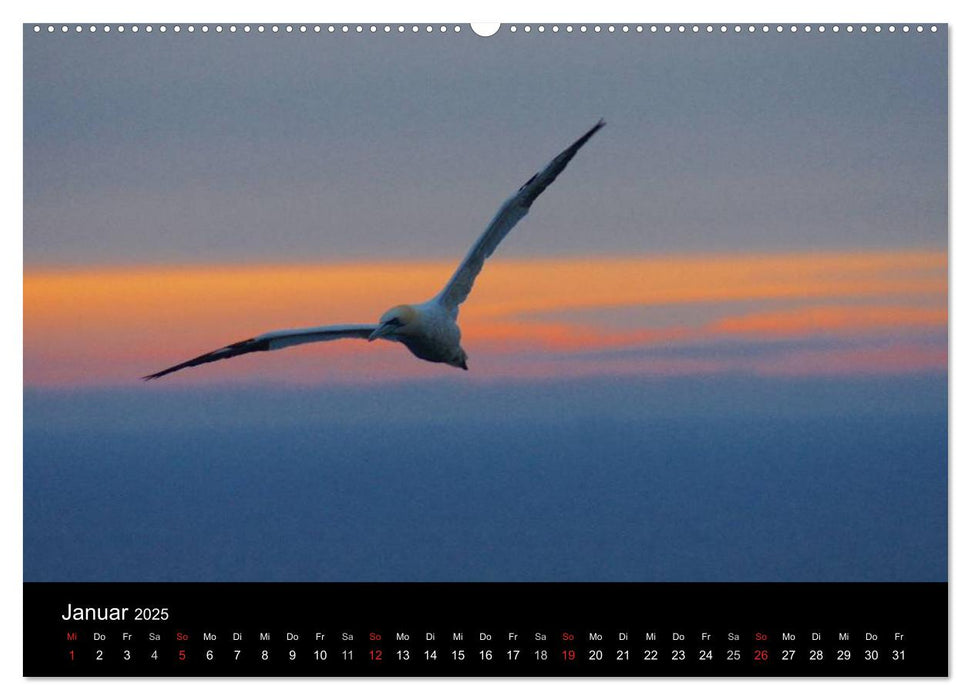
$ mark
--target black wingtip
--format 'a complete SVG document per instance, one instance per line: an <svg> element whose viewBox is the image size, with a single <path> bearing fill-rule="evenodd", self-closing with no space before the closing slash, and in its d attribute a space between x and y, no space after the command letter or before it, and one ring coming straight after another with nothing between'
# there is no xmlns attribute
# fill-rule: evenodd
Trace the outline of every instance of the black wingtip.
<svg viewBox="0 0 971 700"><path fill-rule="evenodd" d="M156 380L192 365L193 360L186 363L182 363L182 364L167 368L158 372L141 377L141 380L147 382Z"/></svg>
<svg viewBox="0 0 971 700"><path fill-rule="evenodd" d="M568 151L572 151L574 153L581 147L597 132L607 124L602 117L597 123L578 139Z"/></svg>
<svg viewBox="0 0 971 700"><path fill-rule="evenodd" d="M194 360L167 368L158 372L143 376L141 379L146 382L157 380L163 377L185 368L190 365Z"/></svg>

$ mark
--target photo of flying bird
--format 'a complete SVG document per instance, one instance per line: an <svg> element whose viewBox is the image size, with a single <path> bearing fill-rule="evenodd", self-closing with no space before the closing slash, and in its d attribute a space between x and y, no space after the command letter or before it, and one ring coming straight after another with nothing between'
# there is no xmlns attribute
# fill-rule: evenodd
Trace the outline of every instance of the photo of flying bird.
<svg viewBox="0 0 971 700"><path fill-rule="evenodd" d="M583 145L605 124L600 121L557 156L543 169L534 175L504 203L445 286L435 297L423 303L398 305L384 313L377 324L347 324L274 331L229 345L143 377L144 380L154 380L183 369L254 352L276 350L302 344L351 338L400 342L416 357L431 362L468 370L468 355L460 344L461 332L457 322L460 305L466 300L484 263L514 226L527 214L531 205L565 168Z"/></svg>

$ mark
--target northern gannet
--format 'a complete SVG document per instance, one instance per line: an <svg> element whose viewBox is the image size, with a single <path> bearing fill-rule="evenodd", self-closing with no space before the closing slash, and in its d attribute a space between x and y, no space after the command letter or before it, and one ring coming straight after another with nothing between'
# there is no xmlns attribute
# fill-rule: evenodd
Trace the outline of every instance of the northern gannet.
<svg viewBox="0 0 971 700"><path fill-rule="evenodd" d="M142 378L151 381L185 368L254 352L276 350L300 344L350 338L373 340L382 339L403 343L417 358L468 370L467 354L460 344L461 332L457 322L459 307L467 298L484 263L516 223L524 217L535 200L560 174L582 146L604 125L604 120L599 122L526 182L505 202L442 290L431 300L421 303L395 306L382 315L377 325L351 324L273 331L220 348Z"/></svg>

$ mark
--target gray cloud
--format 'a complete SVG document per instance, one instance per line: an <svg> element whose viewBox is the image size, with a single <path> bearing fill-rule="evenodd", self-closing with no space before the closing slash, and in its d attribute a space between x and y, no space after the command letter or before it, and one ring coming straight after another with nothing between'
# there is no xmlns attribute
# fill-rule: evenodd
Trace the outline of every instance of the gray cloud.
<svg viewBox="0 0 971 700"><path fill-rule="evenodd" d="M879 35L509 35L359 36L127 35L37 36L25 29L25 261L27 265L109 263L459 256L513 188L598 117L606 117L609 127L545 197L502 252L510 256L698 250L943 246L946 241L946 34Z"/></svg>

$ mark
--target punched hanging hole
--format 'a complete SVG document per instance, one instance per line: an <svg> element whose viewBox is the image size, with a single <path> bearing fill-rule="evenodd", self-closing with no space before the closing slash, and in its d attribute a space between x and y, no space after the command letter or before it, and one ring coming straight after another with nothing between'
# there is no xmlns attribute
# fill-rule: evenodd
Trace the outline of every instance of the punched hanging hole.
<svg viewBox="0 0 971 700"><path fill-rule="evenodd" d="M470 25L473 32L480 37L488 37L497 33L501 27L500 23L473 23Z"/></svg>

